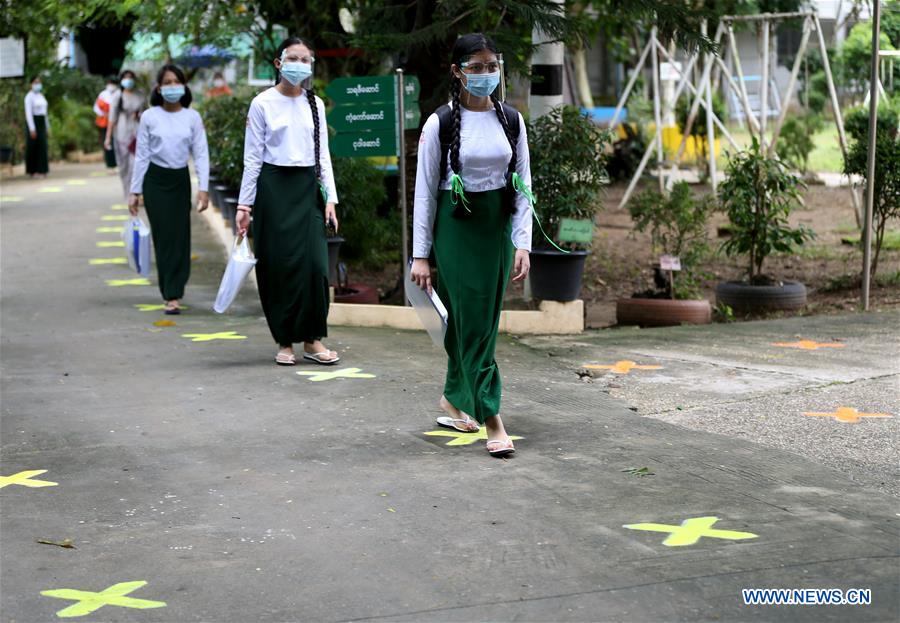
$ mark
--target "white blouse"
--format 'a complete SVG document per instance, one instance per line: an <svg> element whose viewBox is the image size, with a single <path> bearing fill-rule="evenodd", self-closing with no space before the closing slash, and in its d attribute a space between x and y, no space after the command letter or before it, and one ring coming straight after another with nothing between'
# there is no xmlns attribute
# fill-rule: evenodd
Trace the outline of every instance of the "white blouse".
<svg viewBox="0 0 900 623"><path fill-rule="evenodd" d="M312 112L305 92L296 97L284 96L273 86L252 99L248 114L244 151L244 170L239 199L240 205L252 205L255 201L258 178L263 162L280 166L306 167L315 165L314 130ZM316 96L320 133L320 157L322 180L327 192L327 203L338 203L328 142L328 133L324 103Z"/></svg>
<svg viewBox="0 0 900 623"><path fill-rule="evenodd" d="M193 156L194 164L197 172L199 191L208 191L209 169L209 161L206 135L201 117L197 111L186 107L176 112L168 112L161 106L152 106L141 115L138 131L134 168L131 180L131 193L141 194L144 177L151 162L158 166L170 169L179 169L187 167L189 156Z"/></svg>
<svg viewBox="0 0 900 623"><path fill-rule="evenodd" d="M508 166L512 153L507 137L494 111L471 111L463 107L461 111L460 154L461 175L465 191L480 192L505 188ZM440 122L437 114L431 114L423 127L419 143L414 205L413 232L413 258L428 258L431 249L439 190L450 190L450 178L453 173L448 155L444 179L438 188L441 155L440 136ZM516 193L516 212L512 216L512 242L516 249L531 250L532 227L530 206L526 197L520 193ZM525 125L520 113L518 120L510 119L510 123L520 123L520 132L518 137L516 170L523 182L530 187L531 183L530 160Z"/></svg>
<svg viewBox="0 0 900 623"><path fill-rule="evenodd" d="M47 118L48 104L46 99L43 94L29 91L24 100L24 104L27 124L30 132L35 132L36 128L34 120L34 116L44 116L46 125L49 127L49 119Z"/></svg>

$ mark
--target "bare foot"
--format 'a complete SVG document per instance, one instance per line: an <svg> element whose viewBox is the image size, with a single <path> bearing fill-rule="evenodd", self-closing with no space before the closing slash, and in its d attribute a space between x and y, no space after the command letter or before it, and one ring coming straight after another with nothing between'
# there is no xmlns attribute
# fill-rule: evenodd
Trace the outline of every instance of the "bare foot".
<svg viewBox="0 0 900 623"><path fill-rule="evenodd" d="M467 414L459 410L442 395L439 402L440 408L448 414L451 418L455 419L466 420L461 426L471 432L476 432L480 429L478 423Z"/></svg>
<svg viewBox="0 0 900 623"><path fill-rule="evenodd" d="M502 421L499 415L495 415L485 420L485 425L487 429L487 434L488 442L495 441L499 441L506 442L509 438Z"/></svg>

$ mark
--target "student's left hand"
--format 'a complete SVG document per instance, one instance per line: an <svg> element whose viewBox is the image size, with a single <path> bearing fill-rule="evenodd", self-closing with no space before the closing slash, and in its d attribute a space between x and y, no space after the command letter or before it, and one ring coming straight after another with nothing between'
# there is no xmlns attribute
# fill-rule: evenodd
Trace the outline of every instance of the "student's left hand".
<svg viewBox="0 0 900 623"><path fill-rule="evenodd" d="M336 214L336 205L333 203L327 203L325 210L325 221L327 225L330 221L332 222L335 234L337 234L339 225L338 220Z"/></svg>
<svg viewBox="0 0 900 623"><path fill-rule="evenodd" d="M514 274L513 281L521 281L525 279L529 273L530 269L530 258L529 251L522 249L516 249L515 254L513 270Z"/></svg>
<svg viewBox="0 0 900 623"><path fill-rule="evenodd" d="M209 196L207 191L198 191L197 200L197 206L198 212L202 212L208 208L209 202Z"/></svg>

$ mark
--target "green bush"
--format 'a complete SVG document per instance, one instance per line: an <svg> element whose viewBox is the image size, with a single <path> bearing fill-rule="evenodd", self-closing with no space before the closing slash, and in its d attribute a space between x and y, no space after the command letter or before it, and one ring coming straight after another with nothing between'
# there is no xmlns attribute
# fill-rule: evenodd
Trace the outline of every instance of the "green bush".
<svg viewBox="0 0 900 623"><path fill-rule="evenodd" d="M247 115L252 97L221 96L204 100L199 110L206 128L210 161L210 165L216 168L221 182L235 189L240 187L243 170L243 152Z"/></svg>
<svg viewBox="0 0 900 623"><path fill-rule="evenodd" d="M528 126L533 191L537 201L535 208L547 235L552 237L558 230L562 218L593 219L600 206L600 195L603 187L608 181L605 148L610 142L610 134L596 125L575 107L568 106L557 108L533 122ZM533 246L544 248L549 246L536 226L533 235ZM567 243L572 248L589 246ZM562 244L558 239L555 244Z"/></svg>
<svg viewBox="0 0 900 623"><path fill-rule="evenodd" d="M384 173L364 159L350 158L333 158L333 167L339 200L338 215L340 222L340 233L345 239L340 251L342 258L376 270L401 259L402 229L401 220L396 210L392 210L387 217L378 216L378 209L388 200L384 182Z"/></svg>
<svg viewBox="0 0 900 623"><path fill-rule="evenodd" d="M100 149L98 132L94 123L95 119L92 104L86 104L66 98L57 99L54 106L49 109L49 122L50 126L49 145L49 154L51 159L63 159L69 151L80 150L87 152L95 151Z"/></svg>
<svg viewBox="0 0 900 623"><path fill-rule="evenodd" d="M23 79L0 79L0 145L12 147L13 151L13 163L20 161L24 158L25 136L26 126L24 108L24 98L29 87Z"/></svg>
<svg viewBox="0 0 900 623"><path fill-rule="evenodd" d="M814 135L824 127L824 123L821 117L815 113L801 117L792 117L786 120L782 126L777 145L777 152L782 157L792 166L804 174L807 172L809 156L814 147Z"/></svg>
<svg viewBox="0 0 900 623"><path fill-rule="evenodd" d="M765 259L773 252L791 253L795 245L800 245L815 236L811 230L803 226L791 228L787 220L792 210L799 205L801 190L806 187L799 178L789 173L785 164L776 158L770 158L761 150L758 141L754 138L750 148L731 157L726 170L726 179L720 188L721 206L728 216L731 226L731 237L721 247L728 256L746 255L748 259L747 280L754 285L773 283L772 279L763 275L762 268Z"/></svg>

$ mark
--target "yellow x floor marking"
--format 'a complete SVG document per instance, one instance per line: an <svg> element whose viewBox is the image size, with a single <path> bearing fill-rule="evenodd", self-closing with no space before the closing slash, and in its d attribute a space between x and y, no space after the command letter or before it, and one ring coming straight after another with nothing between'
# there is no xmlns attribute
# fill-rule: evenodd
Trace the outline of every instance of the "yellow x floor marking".
<svg viewBox="0 0 900 623"><path fill-rule="evenodd" d="M134 307L143 312L156 311L161 311L165 310L166 306L165 304L135 304ZM183 305L179 307L183 310L189 309L189 307Z"/></svg>
<svg viewBox="0 0 900 623"><path fill-rule="evenodd" d="M632 369L643 370L654 370L661 369L663 366L655 365L638 365L636 362L628 360L621 360L612 365L586 364L583 367L587 369L606 369L618 374L628 374Z"/></svg>
<svg viewBox="0 0 900 623"><path fill-rule="evenodd" d="M94 171L90 173L90 177L104 177L109 175L109 173L101 171Z"/></svg>
<svg viewBox="0 0 900 623"><path fill-rule="evenodd" d="M712 525L719 521L719 518L712 516L685 519L680 526L652 523L625 524L623 527L628 529L672 533L662 543L667 546L681 546L692 545L698 542L701 537L735 540L758 538L758 535L752 533L726 530L712 529Z"/></svg>
<svg viewBox="0 0 900 623"><path fill-rule="evenodd" d="M133 286L147 286L151 285L150 281L146 278L140 277L141 278L121 279L107 279L106 281L107 285L112 287Z"/></svg>
<svg viewBox="0 0 900 623"><path fill-rule="evenodd" d="M124 241L118 240L120 241L101 241L96 243L97 248L124 248Z"/></svg>
<svg viewBox="0 0 900 623"><path fill-rule="evenodd" d="M804 412L804 416L817 417L834 417L836 420L847 423L858 423L861 417L886 418L893 417L892 415L884 413L860 413L856 408L840 407L834 412Z"/></svg>
<svg viewBox="0 0 900 623"><path fill-rule="evenodd" d="M331 371L299 371L295 374L302 376L308 376L310 381L316 382L329 380L339 378L375 378L375 375L362 372L361 368L342 368L342 369Z"/></svg>
<svg viewBox="0 0 900 623"><path fill-rule="evenodd" d="M821 343L810 340L798 340L800 341L787 343L787 342L772 343L775 346L789 348L796 348L804 350L817 350L820 348L843 348L846 346L841 343Z"/></svg>
<svg viewBox="0 0 900 623"><path fill-rule="evenodd" d="M24 200L24 197L18 196L2 196L4 197L0 197L0 203L5 202L20 202Z"/></svg>
<svg viewBox="0 0 900 623"><path fill-rule="evenodd" d="M111 226L103 226L96 228L96 233L119 233L123 230L121 227Z"/></svg>
<svg viewBox="0 0 900 623"><path fill-rule="evenodd" d="M89 265L96 265L119 264L127 264L127 259L123 257L117 257L115 258L93 258L89 260Z"/></svg>
<svg viewBox="0 0 900 623"><path fill-rule="evenodd" d="M39 192L44 193L57 193L62 192L62 188L57 186L52 186L50 187L44 187L39 190Z"/></svg>
<svg viewBox="0 0 900 623"><path fill-rule="evenodd" d="M111 209L114 210L126 210L128 209L127 204L112 204Z"/></svg>
<svg viewBox="0 0 900 623"><path fill-rule="evenodd" d="M240 335L233 331L229 331L225 332L211 333L205 334L201 333L189 334L182 334L182 337L191 339L194 342L203 342L217 340L240 340L247 339L246 336Z"/></svg>
<svg viewBox="0 0 900 623"><path fill-rule="evenodd" d="M71 589L58 589L42 591L40 594L44 596L77 601L78 603L73 604L56 613L58 617L64 618L84 616L93 612L106 605L112 605L126 608L145 609L165 607L166 602L125 597L130 593L147 584L147 581L135 581L116 584L100 592L94 592Z"/></svg>
<svg viewBox="0 0 900 623"><path fill-rule="evenodd" d="M57 486L58 483L49 481L37 480L32 480L33 476L40 475L47 472L47 470L29 470L16 473L10 476L0 476L0 489L13 484L35 488L42 487Z"/></svg>
<svg viewBox="0 0 900 623"><path fill-rule="evenodd" d="M83 179L69 179L71 180L67 180L66 184L72 186L85 186L87 185L87 181Z"/></svg>
<svg viewBox="0 0 900 623"><path fill-rule="evenodd" d="M102 215L101 218L102 221L128 221L132 218L128 215Z"/></svg>
<svg viewBox="0 0 900 623"><path fill-rule="evenodd" d="M458 431L442 430L425 432L423 435L441 437L452 437L451 441L447 442L444 446L457 446L470 445L478 441L487 441L487 429L482 426L479 431L471 433L466 433ZM508 436L512 440L518 440L523 439L521 436Z"/></svg>

